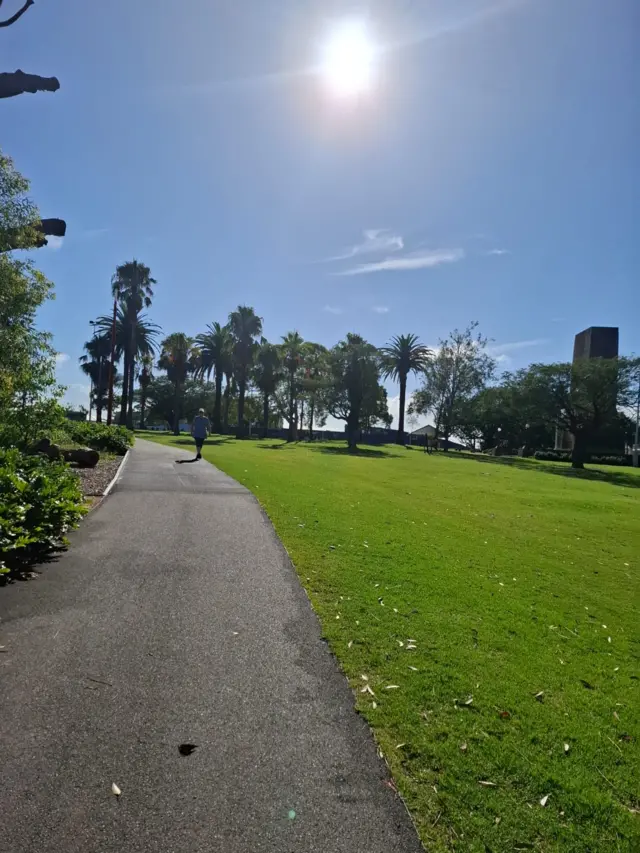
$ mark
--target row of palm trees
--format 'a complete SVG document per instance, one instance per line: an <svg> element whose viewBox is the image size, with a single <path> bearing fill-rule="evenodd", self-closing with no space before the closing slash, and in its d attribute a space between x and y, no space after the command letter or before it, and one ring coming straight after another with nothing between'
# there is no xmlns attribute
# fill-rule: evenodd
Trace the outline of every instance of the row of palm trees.
<svg viewBox="0 0 640 853"><path fill-rule="evenodd" d="M180 332L170 334L158 345L161 329L150 320L146 311L152 304L155 282L148 267L135 259L118 266L112 280L113 312L93 320L94 336L84 345L85 353L80 360L82 368L91 379L97 420L102 421L106 407L108 423L113 419L113 388L120 388L119 423L134 427L134 401L138 402L141 427L145 425L147 398L152 381L155 357L160 349L157 368L164 371L174 387L174 429L177 430L185 384L189 376L202 381L214 379L213 429L218 433L228 426L230 401L234 396L237 401L237 432L243 436L245 424L245 402L250 388L255 388L262 397L263 422L266 429L273 404L289 426L289 439L296 440L305 420L311 430L321 408L322 390L330 382L329 351L321 344L305 341L297 331L290 332L276 345L264 339L262 320L251 307L241 305L229 315L227 323L214 322L194 338ZM395 336L380 352L381 375L400 383L398 441L403 443L407 381L410 374L423 372L429 363L430 351L414 334ZM122 362L122 374L116 369Z"/></svg>

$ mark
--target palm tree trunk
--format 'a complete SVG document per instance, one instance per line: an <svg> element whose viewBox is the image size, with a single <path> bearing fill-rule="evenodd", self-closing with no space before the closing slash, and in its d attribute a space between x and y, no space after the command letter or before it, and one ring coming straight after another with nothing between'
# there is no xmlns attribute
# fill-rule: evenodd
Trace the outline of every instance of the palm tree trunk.
<svg viewBox="0 0 640 853"><path fill-rule="evenodd" d="M130 367L130 355L127 346L124 353L123 381L122 385L121 408L119 422L122 426L126 424L128 406L128 396L129 390L128 386Z"/></svg>
<svg viewBox="0 0 640 853"><path fill-rule="evenodd" d="M294 392L294 377L292 372L289 378L289 427L287 441L292 442L297 441L297 407Z"/></svg>
<svg viewBox="0 0 640 853"><path fill-rule="evenodd" d="M223 425L223 429L226 434L229 427L229 418L230 396L231 392L229 379L227 377L227 381L224 393L224 404Z"/></svg>
<svg viewBox="0 0 640 853"><path fill-rule="evenodd" d="M244 411L246 387L246 379L244 375L242 375L239 380L238 385L239 394L238 401L238 421L236 433L237 438L244 438Z"/></svg>
<svg viewBox="0 0 640 853"><path fill-rule="evenodd" d="M180 417L180 384L177 380L174 387L174 415L173 432L175 436L180 436L180 431L179 425Z"/></svg>
<svg viewBox="0 0 640 853"><path fill-rule="evenodd" d="M268 434L269 422L269 393L265 391L263 399L263 438L266 438Z"/></svg>
<svg viewBox="0 0 640 853"><path fill-rule="evenodd" d="M406 376L401 376L400 381L399 417L397 436L396 439L396 443L405 446L405 430L404 426L405 420L406 390L406 384L407 380Z"/></svg>
<svg viewBox="0 0 640 853"><path fill-rule="evenodd" d="M310 400L309 409L309 438L312 442L313 438L313 432L314 412L315 408L314 399L313 395Z"/></svg>
<svg viewBox="0 0 640 853"><path fill-rule="evenodd" d="M129 429L133 429L133 401L134 395L135 373L135 355L131 359L129 381L129 392L127 416L127 426Z"/></svg>
<svg viewBox="0 0 640 853"><path fill-rule="evenodd" d="M99 356L99 362L98 377L96 401L96 423L102 423L103 394L103 389L102 385L103 375L103 366L104 360L103 356Z"/></svg>
<svg viewBox="0 0 640 853"><path fill-rule="evenodd" d="M305 436L304 435L304 398L302 398L300 402L300 419L299 417L300 433L301 437Z"/></svg>
<svg viewBox="0 0 640 853"><path fill-rule="evenodd" d="M145 429L145 420L146 398L146 386L142 386L141 389L140 412L140 429L143 430Z"/></svg>
<svg viewBox="0 0 640 853"><path fill-rule="evenodd" d="M222 371L216 369L215 374L215 395L213 419L213 430L216 434L221 432L221 419L222 385Z"/></svg>

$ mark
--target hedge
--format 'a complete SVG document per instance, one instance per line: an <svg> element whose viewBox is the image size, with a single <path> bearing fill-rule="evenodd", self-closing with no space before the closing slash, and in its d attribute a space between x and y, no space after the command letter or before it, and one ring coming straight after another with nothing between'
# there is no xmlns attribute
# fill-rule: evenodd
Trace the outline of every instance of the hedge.
<svg viewBox="0 0 640 853"><path fill-rule="evenodd" d="M52 553L66 547L66 532L77 525L85 510L83 498L79 480L64 463L50 461L40 456L27 456L14 449L0 450L0 574L18 573Z"/></svg>
<svg viewBox="0 0 640 853"><path fill-rule="evenodd" d="M99 451L120 455L124 455L133 443L133 433L123 426L109 425L93 422L77 422L69 421L65 429L73 441Z"/></svg>
<svg viewBox="0 0 640 853"><path fill-rule="evenodd" d="M586 461L592 464L601 465L624 466L628 466L632 465L632 457L629 455L598 455L594 454L587 457ZM560 462L571 462L571 453L564 451L543 450L534 452L534 458L541 461Z"/></svg>

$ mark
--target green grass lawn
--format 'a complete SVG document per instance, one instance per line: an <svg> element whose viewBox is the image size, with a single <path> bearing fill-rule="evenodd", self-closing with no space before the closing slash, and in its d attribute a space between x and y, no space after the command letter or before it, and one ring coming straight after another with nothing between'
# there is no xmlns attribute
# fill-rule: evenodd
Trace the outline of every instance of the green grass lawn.
<svg viewBox="0 0 640 853"><path fill-rule="evenodd" d="M640 851L640 590L640 479L632 469L598 469L573 477L569 468L517 460L480 460L387 447L349 456L340 445L313 446L214 438L204 448L204 456L253 491L271 518L292 559L322 623L323 631L354 688L358 709L368 720L429 851ZM148 437L182 446L189 438Z"/></svg>

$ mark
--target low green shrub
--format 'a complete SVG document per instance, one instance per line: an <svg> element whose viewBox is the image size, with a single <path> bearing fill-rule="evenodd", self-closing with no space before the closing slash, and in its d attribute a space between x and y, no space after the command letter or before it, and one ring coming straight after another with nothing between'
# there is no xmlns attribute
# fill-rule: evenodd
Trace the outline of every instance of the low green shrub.
<svg viewBox="0 0 640 853"><path fill-rule="evenodd" d="M52 462L40 456L27 456L14 449L0 450L0 574L16 573L65 546L67 530L76 526L85 511L84 502L79 480L64 463Z"/></svg>
<svg viewBox="0 0 640 853"><path fill-rule="evenodd" d="M69 421L65 426L65 431L73 441L99 451L120 455L124 455L133 443L133 433L122 426L109 425L93 422L75 422Z"/></svg>
<svg viewBox="0 0 640 853"><path fill-rule="evenodd" d="M571 462L571 453L566 451L544 450L537 450L534 454L534 458L541 461L560 462Z"/></svg>
<svg viewBox="0 0 640 853"><path fill-rule="evenodd" d="M602 465L625 466L630 466L633 458L629 455L602 455L592 454L587 457L587 461L592 464ZM564 451L540 450L535 452L534 457L536 460L555 462L571 462L571 453Z"/></svg>

